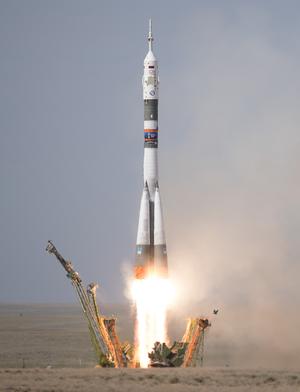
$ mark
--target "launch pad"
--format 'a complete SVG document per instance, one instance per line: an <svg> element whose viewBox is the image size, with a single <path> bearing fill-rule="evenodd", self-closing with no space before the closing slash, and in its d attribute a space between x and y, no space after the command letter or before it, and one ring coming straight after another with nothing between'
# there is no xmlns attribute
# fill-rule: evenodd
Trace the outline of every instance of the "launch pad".
<svg viewBox="0 0 300 392"><path fill-rule="evenodd" d="M127 342L121 343L118 337L116 329L116 319L106 317L102 315L97 304L96 295L97 283L91 283L85 288L78 272L75 271L71 262L64 259L50 240L46 248L47 252L54 255L67 273L67 277L71 280L71 283L75 290L87 322L92 344L96 355L98 366L105 367L125 368L123 367L136 368L141 366L136 358L134 345ZM198 318L192 318L188 320L186 330L180 342L174 342L172 346L168 347L165 342L153 342L153 350L148 355L150 360L149 367L195 367L203 364L204 342L205 331L210 325L208 319Z"/></svg>

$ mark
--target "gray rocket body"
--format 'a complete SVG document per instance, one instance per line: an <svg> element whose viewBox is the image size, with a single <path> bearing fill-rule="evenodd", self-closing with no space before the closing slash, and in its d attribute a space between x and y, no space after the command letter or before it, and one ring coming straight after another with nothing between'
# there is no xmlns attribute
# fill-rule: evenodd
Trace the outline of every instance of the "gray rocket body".
<svg viewBox="0 0 300 392"><path fill-rule="evenodd" d="M141 202L137 238L136 252L135 275L136 279L142 279L153 274L160 276L167 276L168 272L167 253L161 201L158 183L158 95L159 82L157 62L152 50L152 42L153 42L151 21L150 19L148 40L149 44L149 50L144 61L143 88L144 110L144 187Z"/></svg>

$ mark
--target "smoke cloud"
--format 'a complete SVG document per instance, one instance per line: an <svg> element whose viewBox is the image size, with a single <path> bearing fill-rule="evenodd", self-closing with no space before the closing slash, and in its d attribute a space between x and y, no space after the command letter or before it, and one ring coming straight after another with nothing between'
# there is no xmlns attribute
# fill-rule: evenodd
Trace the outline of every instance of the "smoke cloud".
<svg viewBox="0 0 300 392"><path fill-rule="evenodd" d="M251 6L238 7L230 18L223 12L209 11L196 15L188 24L189 28L178 32L179 47L184 49L184 53L174 58L176 73L170 74L162 89L162 127L168 129L161 136L164 152L160 159L162 169L161 182L165 205L165 216L171 273L178 289L176 304L176 320L196 314L211 316L213 308L219 308L220 312L213 320L207 351L208 362L212 364L250 366L296 366L300 359L300 346L298 335L300 324L297 310L300 304L299 279L300 272L299 261L300 196L299 187L300 148L299 125L299 53L291 34L288 41L279 31L274 32L272 16ZM172 149L164 151L171 134ZM198 36L200 41L190 40L191 36Z"/></svg>

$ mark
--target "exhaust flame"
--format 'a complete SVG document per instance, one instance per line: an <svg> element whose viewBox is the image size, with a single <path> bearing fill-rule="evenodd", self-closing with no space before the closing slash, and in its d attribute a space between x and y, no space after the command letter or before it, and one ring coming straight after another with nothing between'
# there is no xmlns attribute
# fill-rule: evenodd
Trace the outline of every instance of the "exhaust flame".
<svg viewBox="0 0 300 392"><path fill-rule="evenodd" d="M137 279L131 282L131 295L136 307L136 328L135 332L136 348L136 360L140 363L140 367L147 368L149 363L148 353L152 351L155 341L163 342L167 342L167 330L166 326L167 316L167 310L170 304L173 294L172 286L170 280L168 279L155 276L151 276L144 279Z"/></svg>

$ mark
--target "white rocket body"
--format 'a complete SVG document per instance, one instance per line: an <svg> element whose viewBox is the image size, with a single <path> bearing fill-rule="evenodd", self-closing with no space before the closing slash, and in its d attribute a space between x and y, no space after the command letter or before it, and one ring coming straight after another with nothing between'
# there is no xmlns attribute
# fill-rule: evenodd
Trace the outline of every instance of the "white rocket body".
<svg viewBox="0 0 300 392"><path fill-rule="evenodd" d="M156 59L152 50L152 42L153 42L151 21L150 19L148 40L149 44L149 50L144 61L143 88L144 110L144 188L141 203L137 239L135 276L140 279L144 278L153 273L157 275L166 276L168 271L166 244L163 220L161 201L159 193L158 180L158 107L159 87L158 68Z"/></svg>

